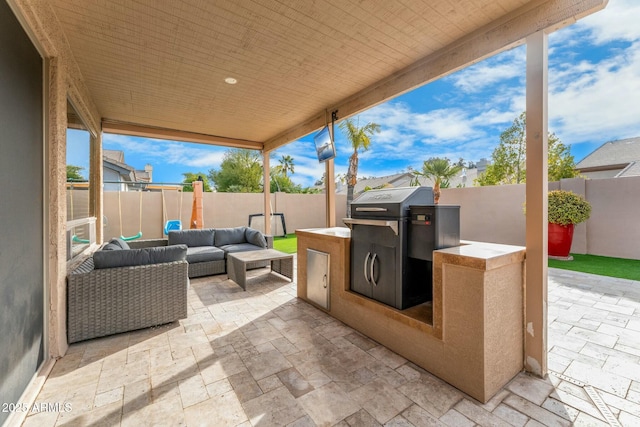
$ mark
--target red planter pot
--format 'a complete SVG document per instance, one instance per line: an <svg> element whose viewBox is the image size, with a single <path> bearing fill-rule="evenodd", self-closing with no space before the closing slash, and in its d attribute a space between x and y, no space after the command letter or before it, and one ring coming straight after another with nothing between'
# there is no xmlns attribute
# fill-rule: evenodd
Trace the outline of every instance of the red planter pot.
<svg viewBox="0 0 640 427"><path fill-rule="evenodd" d="M574 224L564 225L549 223L548 226L548 256L568 257L571 248L574 229Z"/></svg>

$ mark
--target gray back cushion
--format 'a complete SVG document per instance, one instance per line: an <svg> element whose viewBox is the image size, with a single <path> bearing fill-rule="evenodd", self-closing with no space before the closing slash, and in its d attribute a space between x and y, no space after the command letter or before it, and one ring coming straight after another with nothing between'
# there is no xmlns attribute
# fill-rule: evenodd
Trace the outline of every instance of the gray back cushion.
<svg viewBox="0 0 640 427"><path fill-rule="evenodd" d="M157 264L185 260L187 252L187 245L175 245L173 246L167 246L137 249L123 250L102 250L98 251L93 254L94 267L97 269Z"/></svg>
<svg viewBox="0 0 640 427"><path fill-rule="evenodd" d="M101 250L104 251L118 251L123 249L118 245L110 242L103 246Z"/></svg>
<svg viewBox="0 0 640 427"><path fill-rule="evenodd" d="M245 231L246 227L236 227L234 228L222 228L216 229L215 236L215 246L219 247L225 245L232 244L245 243Z"/></svg>
<svg viewBox="0 0 640 427"><path fill-rule="evenodd" d="M189 230L183 230L179 231L177 230L169 231L168 236L168 245L186 244L188 247L209 246L214 246L214 229L191 229Z"/></svg>
<svg viewBox="0 0 640 427"><path fill-rule="evenodd" d="M101 249L104 250L115 250L130 249L130 247L125 241L120 238L113 238Z"/></svg>
<svg viewBox="0 0 640 427"><path fill-rule="evenodd" d="M245 238L248 243L258 246L262 248L267 248L267 242L263 234L258 230L250 228L246 228L245 233Z"/></svg>
<svg viewBox="0 0 640 427"><path fill-rule="evenodd" d="M121 249L130 249L130 247L126 241L125 241L121 238L112 238L110 242L120 246Z"/></svg>

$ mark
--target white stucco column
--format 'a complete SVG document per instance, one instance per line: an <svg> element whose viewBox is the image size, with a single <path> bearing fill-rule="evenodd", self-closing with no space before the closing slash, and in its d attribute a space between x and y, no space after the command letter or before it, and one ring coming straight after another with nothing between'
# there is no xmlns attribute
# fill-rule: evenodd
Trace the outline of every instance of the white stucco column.
<svg viewBox="0 0 640 427"><path fill-rule="evenodd" d="M270 195L270 165L269 152L265 150L263 153L263 174L264 172L263 181L264 207L264 220L265 228L264 230L265 234L271 234L271 218Z"/></svg>
<svg viewBox="0 0 640 427"><path fill-rule="evenodd" d="M104 230L103 217L103 156L102 131L95 134L91 134L90 141L90 158L91 162L90 169L90 216L96 217L96 243L101 244L104 238L103 234Z"/></svg>
<svg viewBox="0 0 640 427"><path fill-rule="evenodd" d="M537 375L545 376L547 372L547 268L548 238L547 234L548 224L547 218L548 166L547 145L548 141L547 112L548 80L548 36L542 30L527 37L526 92L526 200L527 207L526 222L526 281L525 304L525 370Z"/></svg>
<svg viewBox="0 0 640 427"><path fill-rule="evenodd" d="M67 89L65 69L58 58L51 58L48 62L48 109L47 150L49 178L48 183L48 205L49 231L48 250L49 262L48 266L49 308L49 357L59 357L64 355L68 347L66 333L66 224L67 219L66 184L66 141L67 119Z"/></svg>
<svg viewBox="0 0 640 427"><path fill-rule="evenodd" d="M336 225L335 193L336 189L334 175L335 177L334 166L334 159L330 159L325 162L325 183L326 215L326 227L335 227Z"/></svg>

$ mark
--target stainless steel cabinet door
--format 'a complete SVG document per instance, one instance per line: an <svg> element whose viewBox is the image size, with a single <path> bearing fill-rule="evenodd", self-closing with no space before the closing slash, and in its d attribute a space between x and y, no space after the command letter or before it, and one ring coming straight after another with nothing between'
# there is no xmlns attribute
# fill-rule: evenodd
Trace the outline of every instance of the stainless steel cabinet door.
<svg viewBox="0 0 640 427"><path fill-rule="evenodd" d="M330 295L329 266L330 254L311 249L307 249L307 298L318 306L328 310L330 307Z"/></svg>

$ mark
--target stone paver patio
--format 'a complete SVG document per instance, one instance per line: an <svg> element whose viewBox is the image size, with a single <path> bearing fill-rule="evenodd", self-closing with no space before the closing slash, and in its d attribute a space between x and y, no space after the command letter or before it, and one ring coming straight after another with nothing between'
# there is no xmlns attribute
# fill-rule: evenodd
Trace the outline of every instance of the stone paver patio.
<svg viewBox="0 0 640 427"><path fill-rule="evenodd" d="M246 293L224 275L191 280L189 318L178 323L75 344L53 369L35 403L60 404L61 411L31 412L24 426L288 426L378 426L441 426L602 426L611 425L640 426L640 282L549 269L549 377L543 380L522 373L484 405L297 298L295 284L273 274L249 279ZM249 276L265 273L257 270Z"/></svg>

